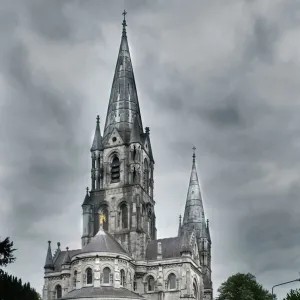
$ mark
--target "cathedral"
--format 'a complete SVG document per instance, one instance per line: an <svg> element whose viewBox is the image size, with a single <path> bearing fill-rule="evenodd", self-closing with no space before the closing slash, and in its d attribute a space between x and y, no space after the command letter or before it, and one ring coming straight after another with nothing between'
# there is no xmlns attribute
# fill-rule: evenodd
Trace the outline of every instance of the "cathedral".
<svg viewBox="0 0 300 300"><path fill-rule="evenodd" d="M155 201L153 196L154 182L154 155L151 145L149 127L143 127L126 30L125 12L120 46L110 96L104 129L101 133L99 116L97 116L95 134L90 151L91 157L91 187L87 188L82 207L83 226L81 240L81 248L72 250L67 247L65 251L60 250L60 242L53 255L49 241L44 270L43 300L58 299L138 299L159 300L180 299L213 300L213 290L211 276L211 241L208 220L205 219L202 199L196 167L195 147L192 157L192 165L183 219L179 218L178 232L177 236L157 240Z"/></svg>

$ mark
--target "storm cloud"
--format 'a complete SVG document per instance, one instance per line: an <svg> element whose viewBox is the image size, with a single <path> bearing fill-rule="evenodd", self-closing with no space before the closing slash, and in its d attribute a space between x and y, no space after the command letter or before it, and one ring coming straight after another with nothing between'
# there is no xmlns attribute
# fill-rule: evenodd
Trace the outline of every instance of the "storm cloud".
<svg viewBox="0 0 300 300"><path fill-rule="evenodd" d="M2 1L0 13L0 167L0 191L1 195L0 218L1 237L9 236L15 242L17 261L7 270L31 283L40 293L43 285L43 268L48 240L73 248L80 247L81 227L81 208L86 186L90 186L90 146L98 113L103 128L121 34L122 10L127 9L128 37L144 126L149 126L155 162L155 194L158 237L176 236L179 214L183 213L191 166L192 145L196 146L197 162L206 216L210 221L212 241L214 290L230 275L236 272L252 272L268 290L275 284L296 278L300 269L299 206L300 180L300 83L300 5L298 1L261 0L189 1L189 5L182 1L45 1ZM292 286L277 289L281 299Z"/></svg>

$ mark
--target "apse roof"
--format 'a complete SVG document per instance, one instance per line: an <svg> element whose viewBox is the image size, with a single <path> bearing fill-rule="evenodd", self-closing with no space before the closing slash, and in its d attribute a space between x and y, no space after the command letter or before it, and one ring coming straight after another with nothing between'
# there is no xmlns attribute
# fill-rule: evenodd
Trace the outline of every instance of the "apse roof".
<svg viewBox="0 0 300 300"><path fill-rule="evenodd" d="M103 231L105 230L100 229L97 234L93 237L89 244L88 244L82 249L81 253L100 252L116 253L121 254L127 254L127 253L113 236L107 232Z"/></svg>

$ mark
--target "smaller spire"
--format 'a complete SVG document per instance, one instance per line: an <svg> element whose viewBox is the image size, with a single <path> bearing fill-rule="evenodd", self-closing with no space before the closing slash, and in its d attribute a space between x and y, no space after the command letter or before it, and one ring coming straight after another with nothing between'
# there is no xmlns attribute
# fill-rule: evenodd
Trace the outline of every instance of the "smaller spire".
<svg viewBox="0 0 300 300"><path fill-rule="evenodd" d="M83 202L82 206L85 205L89 205L90 204L90 200L89 189L90 188L86 187L86 193L85 198Z"/></svg>
<svg viewBox="0 0 300 300"><path fill-rule="evenodd" d="M70 264L71 260L69 252L69 247L66 247L66 251L67 250L63 261L62 265L65 264Z"/></svg>
<svg viewBox="0 0 300 300"><path fill-rule="evenodd" d="M126 19L126 15L127 13L125 9L124 8L124 12L121 14L124 16L122 24L123 26L122 36L124 36L125 38L126 34L126 25L127 27Z"/></svg>
<svg viewBox="0 0 300 300"><path fill-rule="evenodd" d="M99 115L97 115L96 122L96 128L93 143L91 149L91 151L100 150L102 150L102 139L100 127L100 119Z"/></svg>
<svg viewBox="0 0 300 300"><path fill-rule="evenodd" d="M53 270L54 268L52 253L51 248L51 241L48 241L48 248L46 258L45 264L44 268L47 270Z"/></svg>

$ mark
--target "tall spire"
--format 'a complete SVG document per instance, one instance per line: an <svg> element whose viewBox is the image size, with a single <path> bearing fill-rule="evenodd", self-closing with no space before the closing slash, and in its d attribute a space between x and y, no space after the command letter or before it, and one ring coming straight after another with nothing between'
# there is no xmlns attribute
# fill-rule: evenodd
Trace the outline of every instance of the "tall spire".
<svg viewBox="0 0 300 300"><path fill-rule="evenodd" d="M186 202L184 215L182 228L186 230L190 230L195 229L198 237L204 236L206 232L206 228L202 198L201 193L196 167L196 157L195 152L196 148L193 146L192 164L192 168L189 185Z"/></svg>
<svg viewBox="0 0 300 300"><path fill-rule="evenodd" d="M122 36L112 85L108 108L103 136L103 143L105 143L114 129L115 128L118 130L120 135L124 142L129 142L135 116L137 119L137 128L140 134L143 133L143 129L138 98L134 76L132 64L129 49L126 29L127 23L125 17L127 13L125 10L123 13L124 18L122 25Z"/></svg>
<svg viewBox="0 0 300 300"><path fill-rule="evenodd" d="M96 126L94 138L93 143L91 149L91 151L100 150L102 149L102 138L100 128L100 119L99 115L97 115L96 122Z"/></svg>
<svg viewBox="0 0 300 300"><path fill-rule="evenodd" d="M52 253L51 248L51 241L48 241L48 248L46 258L45 264L44 268L49 270L53 270L54 268Z"/></svg>

